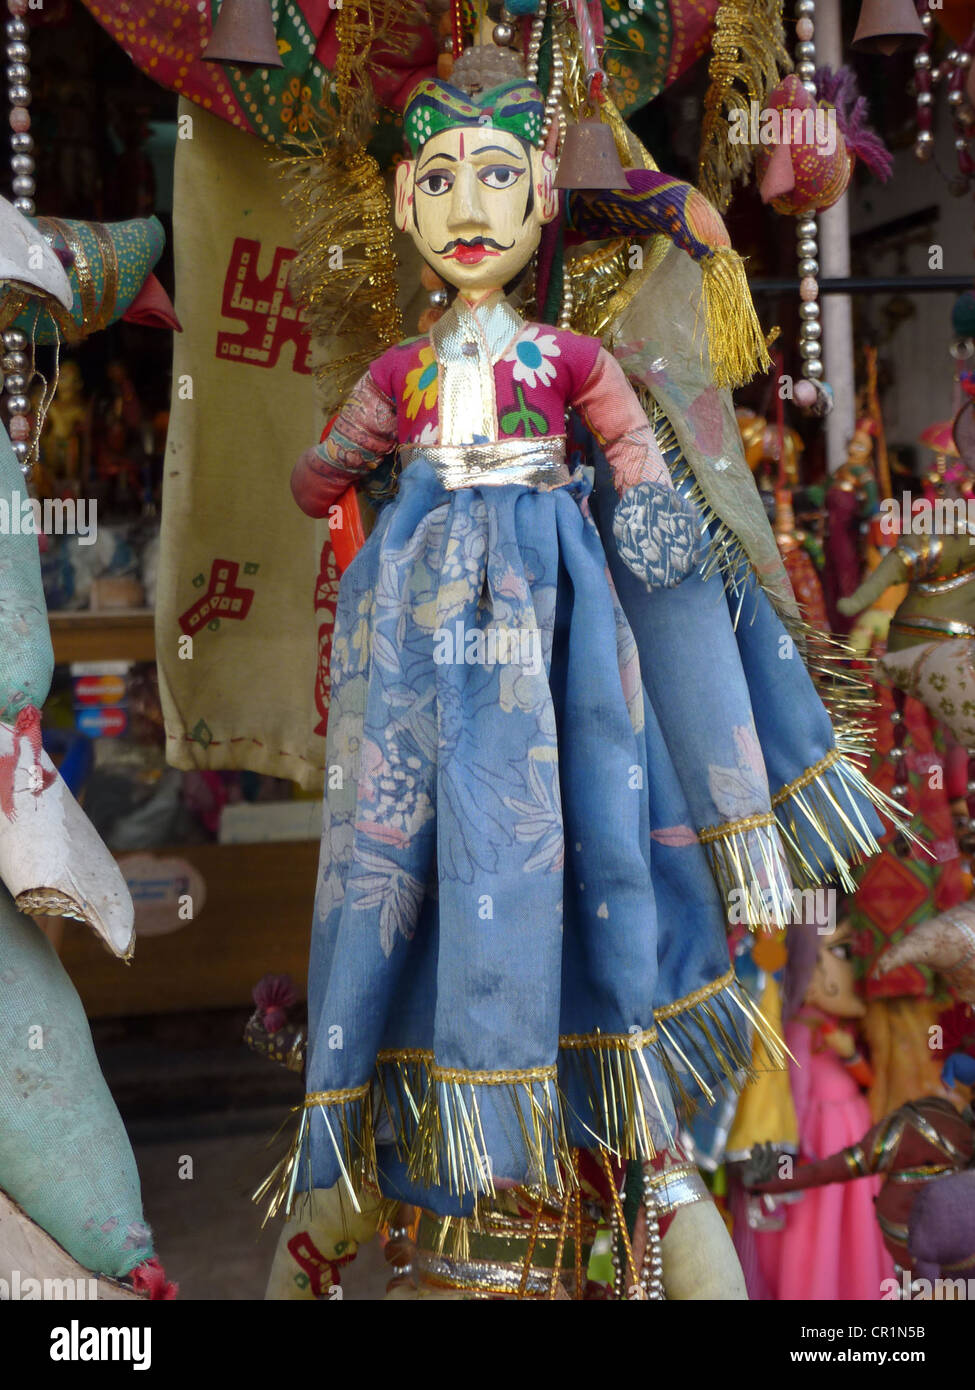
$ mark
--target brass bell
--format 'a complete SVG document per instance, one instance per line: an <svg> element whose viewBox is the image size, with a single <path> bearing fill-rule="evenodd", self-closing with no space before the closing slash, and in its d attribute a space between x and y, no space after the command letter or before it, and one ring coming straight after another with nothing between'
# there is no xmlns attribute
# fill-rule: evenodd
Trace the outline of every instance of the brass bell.
<svg viewBox="0 0 975 1390"><path fill-rule="evenodd" d="M240 68L282 68L283 64L278 50L271 7L269 0L223 0L209 40L201 55L205 61L225 63Z"/></svg>
<svg viewBox="0 0 975 1390"><path fill-rule="evenodd" d="M609 125L597 119L586 119L568 126L555 180L555 187L561 189L606 190L614 189L625 190L629 188L618 153L613 133Z"/></svg>
<svg viewBox="0 0 975 1390"><path fill-rule="evenodd" d="M921 23L913 0L863 0L858 23L852 46L855 50L868 53L878 53L889 56L899 49L917 48L925 38L925 31Z"/></svg>

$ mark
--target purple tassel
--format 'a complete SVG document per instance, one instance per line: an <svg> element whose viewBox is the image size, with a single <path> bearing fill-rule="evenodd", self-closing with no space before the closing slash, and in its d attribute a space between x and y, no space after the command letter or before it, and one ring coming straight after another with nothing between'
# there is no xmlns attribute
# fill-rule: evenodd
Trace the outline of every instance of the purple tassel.
<svg viewBox="0 0 975 1390"><path fill-rule="evenodd" d="M816 70L815 81L818 97L836 107L838 126L845 139L849 152L862 161L874 176L882 181L887 181L893 172L893 158L883 141L867 124L869 113L867 99L859 95L854 71L844 66L835 73L825 66Z"/></svg>

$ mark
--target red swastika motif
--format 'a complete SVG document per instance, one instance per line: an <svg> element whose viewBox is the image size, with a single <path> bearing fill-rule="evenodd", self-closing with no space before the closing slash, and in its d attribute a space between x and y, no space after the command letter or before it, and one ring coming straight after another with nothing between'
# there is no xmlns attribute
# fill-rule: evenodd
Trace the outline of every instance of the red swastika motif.
<svg viewBox="0 0 975 1390"><path fill-rule="evenodd" d="M216 559L213 563L207 589L190 608L179 617L179 624L183 634L192 635L216 618L243 620L247 616L254 597L254 589L238 587L236 583L240 568L237 562Z"/></svg>
<svg viewBox="0 0 975 1390"><path fill-rule="evenodd" d="M274 367L277 363L282 346L291 341L294 345L293 370L303 374L310 373L309 351L310 343L303 314L292 300L287 283L290 264L296 252L277 246L269 275L262 278L258 270L261 248L259 241L238 237L234 242L224 282L222 297L222 315L246 325L244 333L218 332L216 354L219 358L239 361L262 367Z"/></svg>

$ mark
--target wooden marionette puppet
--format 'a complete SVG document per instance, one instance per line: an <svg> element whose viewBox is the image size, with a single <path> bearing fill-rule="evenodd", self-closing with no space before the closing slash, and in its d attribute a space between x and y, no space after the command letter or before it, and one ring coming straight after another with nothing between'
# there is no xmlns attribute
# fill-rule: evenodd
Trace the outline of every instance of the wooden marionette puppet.
<svg viewBox="0 0 975 1390"><path fill-rule="evenodd" d="M656 1164L681 1168L674 1201L701 1222L693 1238L728 1297L743 1287L726 1231L676 1141L678 1114L753 1062L756 1033L781 1065L783 1052L729 969L725 922L734 910L753 926L784 918L793 883L830 880L877 846L869 790L842 752L788 628L801 640L775 545L740 449L716 338L710 358L695 335L695 298L731 290L724 330L758 328L719 217L694 190L649 168L629 172L622 191L567 199L577 238L664 232L677 243L632 284L605 348L598 339L522 319L506 298L558 211L538 89L520 80L478 95L426 79L404 109L411 156L397 167L396 219L456 297L428 334L393 346L369 366L322 442L302 455L291 484L305 512L321 517L394 451L400 462L398 490L342 579L332 651L325 818L310 967L308 1091L297 1137L277 1191L280 1205L305 1188L340 1188L343 1204L412 1203L432 1222L481 1220L515 1189L582 1215L579 1149L602 1171L628 1160L653 1212ZM516 1267L448 1277L440 1266L441 1237L431 1237L420 1278L471 1291L480 1277L525 1291Z"/></svg>

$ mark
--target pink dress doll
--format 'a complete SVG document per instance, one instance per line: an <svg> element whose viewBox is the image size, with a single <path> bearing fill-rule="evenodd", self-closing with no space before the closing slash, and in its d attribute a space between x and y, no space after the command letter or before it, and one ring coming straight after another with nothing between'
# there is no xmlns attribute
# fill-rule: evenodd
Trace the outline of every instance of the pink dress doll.
<svg viewBox="0 0 975 1390"><path fill-rule="evenodd" d="M789 1068L800 1138L800 1162L822 1158L859 1141L873 1122L863 1088L870 1083L870 1071L846 1025L864 1013L864 1006L856 994L848 954L848 925L841 922L833 934L818 936L818 955L799 1011L785 1024L785 1039L794 1059ZM755 1233L759 1264L772 1300L879 1300L884 1279L893 1276L894 1269L874 1213L874 1203L882 1178L866 1177L853 1182L833 1184L805 1191L800 1200L785 1205L783 1229Z"/></svg>

